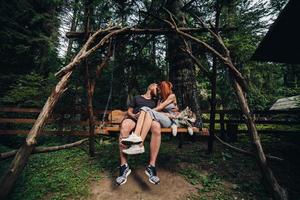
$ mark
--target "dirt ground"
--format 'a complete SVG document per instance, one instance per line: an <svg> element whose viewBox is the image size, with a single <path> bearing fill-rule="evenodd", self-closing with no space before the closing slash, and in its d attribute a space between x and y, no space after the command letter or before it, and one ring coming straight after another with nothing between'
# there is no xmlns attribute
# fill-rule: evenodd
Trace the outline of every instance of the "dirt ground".
<svg viewBox="0 0 300 200"><path fill-rule="evenodd" d="M185 199L192 194L197 192L197 188L189 183L182 177L165 169L158 169L158 175L162 182L158 185L151 184L148 180L143 168L138 168L140 169L133 170L129 176L126 183L121 186L116 186L114 182L115 177L107 176L96 182L92 182L90 193L88 200L104 200L102 199L117 200L121 199L124 200L167 200L165 199L174 200L180 200Z"/></svg>

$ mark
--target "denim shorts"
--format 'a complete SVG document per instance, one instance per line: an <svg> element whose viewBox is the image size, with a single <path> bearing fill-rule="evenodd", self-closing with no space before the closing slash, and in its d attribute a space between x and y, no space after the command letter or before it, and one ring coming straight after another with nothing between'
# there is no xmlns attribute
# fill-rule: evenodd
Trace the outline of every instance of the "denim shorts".
<svg viewBox="0 0 300 200"><path fill-rule="evenodd" d="M142 110L149 113L152 119L160 123L161 127L166 128L171 127L172 123L171 119L163 113L161 112L155 111L152 109L148 107L145 107L145 106L140 109Z"/></svg>

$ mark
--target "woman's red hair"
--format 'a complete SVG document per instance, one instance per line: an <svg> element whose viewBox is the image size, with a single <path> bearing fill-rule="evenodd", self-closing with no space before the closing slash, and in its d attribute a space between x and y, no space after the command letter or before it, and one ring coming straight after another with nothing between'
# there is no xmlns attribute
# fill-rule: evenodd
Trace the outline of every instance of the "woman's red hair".
<svg viewBox="0 0 300 200"><path fill-rule="evenodd" d="M172 90L173 86L171 82L167 81L163 81L159 83L158 86L161 92L162 101L165 101L168 97L169 95L173 93Z"/></svg>

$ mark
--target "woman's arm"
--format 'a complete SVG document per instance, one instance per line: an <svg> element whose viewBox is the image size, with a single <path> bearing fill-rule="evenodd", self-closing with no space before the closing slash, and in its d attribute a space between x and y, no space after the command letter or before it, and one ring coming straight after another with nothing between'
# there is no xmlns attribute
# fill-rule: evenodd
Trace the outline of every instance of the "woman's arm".
<svg viewBox="0 0 300 200"><path fill-rule="evenodd" d="M170 94L172 95L169 95L167 99L163 102L159 104L156 108L153 109L156 111L160 111L162 110L167 106L173 102L174 102L174 101L176 98L175 94Z"/></svg>

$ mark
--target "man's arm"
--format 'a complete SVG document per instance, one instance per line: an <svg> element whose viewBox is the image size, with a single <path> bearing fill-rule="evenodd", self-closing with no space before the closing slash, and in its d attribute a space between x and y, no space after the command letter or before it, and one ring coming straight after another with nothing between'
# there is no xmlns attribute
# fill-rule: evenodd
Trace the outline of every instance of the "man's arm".
<svg viewBox="0 0 300 200"><path fill-rule="evenodd" d="M131 107L129 107L127 111L127 114L132 118L137 119L139 115L139 113L135 114L133 112L133 108Z"/></svg>

